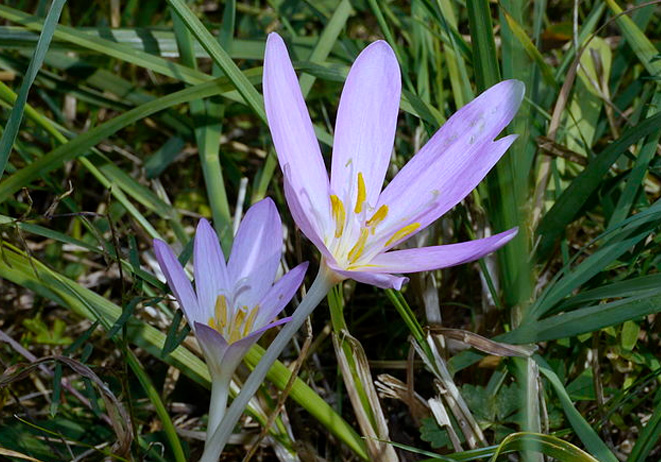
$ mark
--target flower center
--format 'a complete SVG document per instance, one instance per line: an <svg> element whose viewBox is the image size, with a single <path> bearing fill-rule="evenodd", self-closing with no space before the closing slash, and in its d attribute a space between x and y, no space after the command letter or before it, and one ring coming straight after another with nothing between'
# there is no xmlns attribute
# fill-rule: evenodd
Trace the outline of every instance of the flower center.
<svg viewBox="0 0 661 462"><path fill-rule="evenodd" d="M347 209L342 199L334 194L330 196L332 219L335 225L333 237L325 239L329 249L334 254L337 264L348 269L353 269L364 265L359 262L370 247L370 241L384 238L390 233L373 238L379 225L388 217L388 205L383 204L375 211L367 202L367 193L363 173L358 171L357 178L356 203L347 216ZM420 228L420 223L415 222L402 227L390 235L381 249L388 247L392 244L403 239ZM357 223L359 229L355 229Z"/></svg>
<svg viewBox="0 0 661 462"><path fill-rule="evenodd" d="M252 332L254 323L259 310L259 304L250 309L246 306L240 307L233 309L228 306L227 299L224 295L219 295L216 300L214 311L214 316L209 317L208 325L217 331L231 344L245 337Z"/></svg>

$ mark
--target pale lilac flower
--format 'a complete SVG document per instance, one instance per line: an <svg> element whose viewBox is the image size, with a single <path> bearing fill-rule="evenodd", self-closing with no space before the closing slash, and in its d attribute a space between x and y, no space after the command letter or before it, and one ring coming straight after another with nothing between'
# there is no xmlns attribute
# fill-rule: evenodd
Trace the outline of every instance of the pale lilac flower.
<svg viewBox="0 0 661 462"><path fill-rule="evenodd" d="M307 268L307 262L298 265L274 283L282 252L282 232L281 221L273 201L267 198L253 205L247 212L239 227L228 262L226 262L216 234L205 219L200 220L195 236L193 262L194 268L195 290L173 252L167 244L159 240L154 240L154 249L158 262L198 341L203 352L212 377L212 398L208 434L215 428L222 418L226 403L228 389L232 375L247 352L266 330L288 321L290 317L274 320L292 298L302 281Z"/></svg>
<svg viewBox="0 0 661 462"><path fill-rule="evenodd" d="M304 100L284 42L276 33L268 36L265 56L263 86L265 104L270 128L284 179L286 198L294 219L302 231L321 251L324 263L341 279L350 278L380 287L400 289L406 279L392 273L410 273L447 267L478 259L502 246L515 236L517 228L482 239L455 244L399 250L390 250L425 228L458 203L473 190L517 138L513 135L493 140L513 118L524 96L524 84L515 80L504 81L486 91L451 117L382 191L383 185L393 147L401 89L400 70L392 49L383 41L374 42L360 54L351 68L340 99L335 128L330 181Z"/></svg>

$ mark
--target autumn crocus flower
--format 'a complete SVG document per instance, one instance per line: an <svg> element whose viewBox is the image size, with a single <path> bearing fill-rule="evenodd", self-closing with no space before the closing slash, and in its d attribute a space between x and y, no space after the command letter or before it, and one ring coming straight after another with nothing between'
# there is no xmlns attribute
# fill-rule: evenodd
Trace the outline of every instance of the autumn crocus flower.
<svg viewBox="0 0 661 462"><path fill-rule="evenodd" d="M265 56L263 86L267 116L280 165L283 172L286 198L295 222L322 253L324 263L341 279L350 278L380 287L399 289L407 279L395 274L437 269L478 259L502 246L516 235L517 228L483 239L455 244L400 250L391 250L436 220L471 192L517 138L513 134L493 141L515 115L524 95L524 84L515 80L504 81L492 87L454 114L382 191L393 147L401 89L400 70L392 49L383 41L374 42L361 53L352 66L343 89L336 118L330 181L305 103L285 45L280 36L272 32L268 37Z"/></svg>
<svg viewBox="0 0 661 462"><path fill-rule="evenodd" d="M300 264L274 283L282 252L282 230L280 218L273 202L267 198L257 203L249 209L239 227L228 262L226 262L216 234L206 220L200 220L195 236L193 262L194 266L195 290L173 252L167 244L159 240L154 240L154 250L160 266L203 351L212 379L212 393L207 434L211 435L221 420L227 403L227 396L232 375L242 359L251 347L267 329L288 321L290 317L274 320L291 299L300 285L307 269L307 263Z"/></svg>

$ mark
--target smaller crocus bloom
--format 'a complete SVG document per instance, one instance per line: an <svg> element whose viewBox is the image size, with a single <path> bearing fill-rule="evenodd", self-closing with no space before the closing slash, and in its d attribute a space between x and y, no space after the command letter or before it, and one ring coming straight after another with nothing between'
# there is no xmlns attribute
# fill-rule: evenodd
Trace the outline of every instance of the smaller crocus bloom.
<svg viewBox="0 0 661 462"><path fill-rule="evenodd" d="M274 203L268 198L253 205L247 212L239 227L228 262L226 263L217 235L205 219L200 220L195 235L193 260L195 284L195 290L174 253L167 244L159 240L154 240L155 254L168 283L187 319L203 352L212 377L212 396L207 434L210 435L222 418L227 402L227 394L232 376L245 354L266 330L288 321L290 317L276 320L277 316L290 301L302 282L307 268L307 262L299 265L274 282L282 255L282 225Z"/></svg>
<svg viewBox="0 0 661 462"><path fill-rule="evenodd" d="M394 53L386 42L377 40L360 53L350 70L339 103L335 127L330 180L328 175L305 103L285 45L280 36L272 32L267 39L264 68L263 89L268 122L284 178L285 194L292 216L301 230L321 251L324 264L341 280L349 278L384 288L400 289L406 278L396 275L442 268L476 260L504 245L516 235L517 228L482 239L455 244L398 250L391 250L425 228L458 203L473 190L517 138L513 135L494 140L515 115L524 96L524 84L511 79L495 85L454 114L382 190L394 143L401 89L400 70Z"/></svg>

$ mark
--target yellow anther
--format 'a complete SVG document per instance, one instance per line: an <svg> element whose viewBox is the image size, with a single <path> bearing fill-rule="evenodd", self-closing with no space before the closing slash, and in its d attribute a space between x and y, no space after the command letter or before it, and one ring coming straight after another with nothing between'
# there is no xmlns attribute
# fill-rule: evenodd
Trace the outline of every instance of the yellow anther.
<svg viewBox="0 0 661 462"><path fill-rule="evenodd" d="M349 252L347 256L351 265L359 259L363 252L366 244L367 239L369 235L369 230L366 228L362 228L360 235L356 243Z"/></svg>
<svg viewBox="0 0 661 462"><path fill-rule="evenodd" d="M421 226L418 222L407 225L399 230L386 242L385 247L387 247L391 244L404 238L408 236L417 230Z"/></svg>
<svg viewBox="0 0 661 462"><path fill-rule="evenodd" d="M233 343L242 338L242 325L246 317L247 311L246 313L247 306L237 310L228 328L229 336L228 343Z"/></svg>
<svg viewBox="0 0 661 462"><path fill-rule="evenodd" d="M228 318L227 307L227 301L225 295L219 295L216 300L214 311L215 316L210 318L208 322L209 326L222 333L223 328L227 325Z"/></svg>
<svg viewBox="0 0 661 462"><path fill-rule="evenodd" d="M388 206L384 204L374 214L366 223L367 227L372 227L372 234L374 234L376 225L382 222L386 217L388 213Z"/></svg>
<svg viewBox="0 0 661 462"><path fill-rule="evenodd" d="M332 214L336 225L335 234L335 238L341 237L343 232L346 218L346 213L344 205L342 201L335 194L330 196L332 210Z"/></svg>
<svg viewBox="0 0 661 462"><path fill-rule="evenodd" d="M366 199L366 189L364 180L362 172L359 172L357 182L357 196L356 203L354 211L357 214L362 211L363 204Z"/></svg>
<svg viewBox="0 0 661 462"><path fill-rule="evenodd" d="M229 336L228 343L231 344L241 339L242 338L240 330L236 329L233 329L229 334Z"/></svg>
<svg viewBox="0 0 661 462"><path fill-rule="evenodd" d="M242 337L246 337L252 330L253 325L258 313L259 309L259 305L256 305L249 313L245 321L242 333Z"/></svg>

